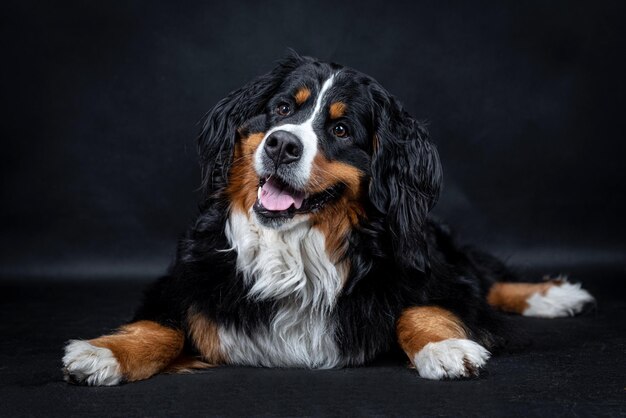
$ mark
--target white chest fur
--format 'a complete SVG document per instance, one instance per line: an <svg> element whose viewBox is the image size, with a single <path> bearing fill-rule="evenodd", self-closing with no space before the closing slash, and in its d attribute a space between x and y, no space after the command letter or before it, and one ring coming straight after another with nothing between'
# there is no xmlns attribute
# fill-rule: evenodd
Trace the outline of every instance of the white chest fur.
<svg viewBox="0 0 626 418"><path fill-rule="evenodd" d="M304 222L284 231L258 227L252 216L234 212L227 223L226 234L233 248L237 253L237 267L251 288L247 297L257 300L273 300L276 304L276 310L270 324L250 334L231 328L220 327L219 334L223 350L233 364L269 366L327 368L338 366L342 361L334 339L334 326L328 319L341 289L345 273L332 263L326 254L324 235Z"/></svg>

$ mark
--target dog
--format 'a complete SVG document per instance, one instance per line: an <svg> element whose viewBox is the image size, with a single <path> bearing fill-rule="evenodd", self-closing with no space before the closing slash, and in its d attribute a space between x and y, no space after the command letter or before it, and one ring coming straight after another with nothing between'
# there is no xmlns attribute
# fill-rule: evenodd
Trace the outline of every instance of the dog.
<svg viewBox="0 0 626 418"><path fill-rule="evenodd" d="M133 320L111 334L88 340L72 340L66 345L63 359L65 380L72 383L105 386L145 379L162 372L179 372L220 365L235 365L324 369L362 365L394 347L402 349L420 377L432 380L476 377L493 352L507 340L501 312L550 318L577 314L594 299L584 288L561 279L525 284L497 258L476 249L458 244L446 226L428 216L439 196L442 179L441 162L424 126L405 111L400 102L370 76L346 67L293 53L277 63L276 68L223 98L208 113L198 140L202 177L200 214L178 244L176 259L166 275L149 288Z"/></svg>

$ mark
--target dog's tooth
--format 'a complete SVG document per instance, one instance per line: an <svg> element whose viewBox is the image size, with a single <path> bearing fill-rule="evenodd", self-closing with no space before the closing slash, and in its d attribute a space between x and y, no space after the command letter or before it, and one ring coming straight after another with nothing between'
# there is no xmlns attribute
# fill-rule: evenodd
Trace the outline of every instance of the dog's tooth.
<svg viewBox="0 0 626 418"><path fill-rule="evenodd" d="M257 193L257 197L260 202L261 197L262 187L259 187Z"/></svg>

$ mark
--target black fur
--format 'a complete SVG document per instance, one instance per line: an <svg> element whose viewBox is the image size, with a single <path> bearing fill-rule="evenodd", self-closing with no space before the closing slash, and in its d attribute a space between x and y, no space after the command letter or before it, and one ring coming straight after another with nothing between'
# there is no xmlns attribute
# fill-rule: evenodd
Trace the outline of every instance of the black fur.
<svg viewBox="0 0 626 418"><path fill-rule="evenodd" d="M372 161L372 178L370 192L371 202L386 219L386 228L390 235L397 265L411 275L415 271L427 272L429 266L427 245L424 232L427 215L438 199L442 176L442 171L437 151L429 141L425 128L405 112L398 101L374 83L372 91L378 114L377 120L376 135L378 145Z"/></svg>
<svg viewBox="0 0 626 418"><path fill-rule="evenodd" d="M353 70L291 54L270 72L227 96L208 113L199 141L199 152L203 171L201 213L180 242L176 259L167 276L152 286L135 318L154 320L171 327L185 329L184 317L189 308L202 312L219 324L228 324L250 333L270 322L273 306L272 302L255 302L246 297L248 290L236 268L236 253L216 250L230 247L224 230L229 211L229 202L225 194L234 146L238 133L262 131L278 122L272 110L283 91L295 86L305 78L321 80L341 68L341 89L336 99L349 102L350 113L344 117L353 129L350 139L342 142L324 138L330 127L319 126L322 150L329 158L353 165L364 173L363 189L370 191L363 203L366 215L347 238L350 243L346 257L350 263L350 276L332 313L332 319L337 324L336 339L347 364L361 364L396 345L395 325L400 312L409 306L437 305L450 310L461 318L471 333L471 338L491 349L502 341L500 322L496 314L486 302L486 293L495 280L515 281L515 277L502 263L483 253L457 245L443 226L427 217L437 200L443 173L436 150L429 140L425 128L408 114L397 100L371 78Z"/></svg>
<svg viewBox="0 0 626 418"><path fill-rule="evenodd" d="M226 97L218 102L206 115L202 130L198 138L198 148L202 172L202 189L206 199L213 191L220 191L225 187L232 158L237 129L243 126L249 119L264 112L268 99L272 97L287 75L301 64L300 59L296 54L290 54L287 58L281 61L271 72L260 77L239 89L232 92Z"/></svg>

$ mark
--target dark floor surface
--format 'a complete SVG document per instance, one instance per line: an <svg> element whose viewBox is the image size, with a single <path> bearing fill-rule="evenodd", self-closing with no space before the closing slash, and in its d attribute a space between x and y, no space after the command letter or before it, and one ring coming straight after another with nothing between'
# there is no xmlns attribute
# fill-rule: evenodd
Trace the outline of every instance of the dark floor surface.
<svg viewBox="0 0 626 418"><path fill-rule="evenodd" d="M191 375L161 375L146 381L114 387L100 388L70 386L62 380L60 359L64 342L71 338L91 338L108 331L130 317L145 284L134 282L65 282L3 281L0 285L0 416L225 416L230 415L333 416L438 416L442 415L507 416L626 416L626 271L622 268L608 272L600 269L579 271L571 277L582 282L598 299L598 310L582 317L551 320L510 318L524 342L494 357L479 379L460 381L430 381L422 379L399 357L387 356L366 367L326 371L221 367Z"/></svg>

